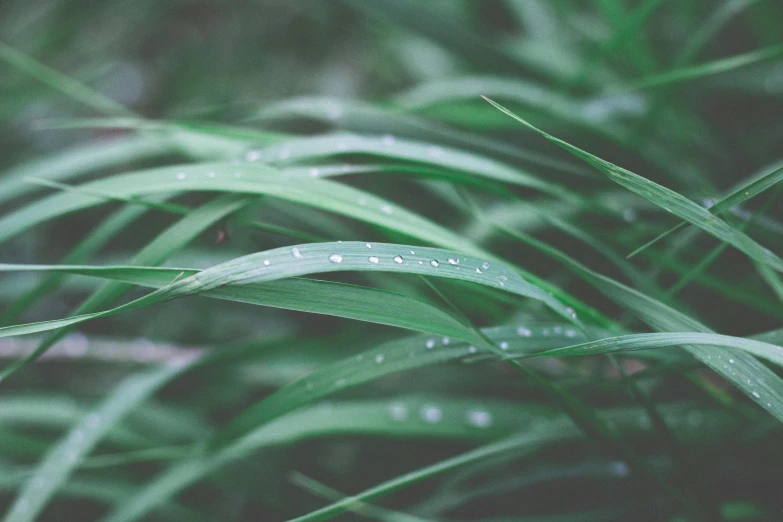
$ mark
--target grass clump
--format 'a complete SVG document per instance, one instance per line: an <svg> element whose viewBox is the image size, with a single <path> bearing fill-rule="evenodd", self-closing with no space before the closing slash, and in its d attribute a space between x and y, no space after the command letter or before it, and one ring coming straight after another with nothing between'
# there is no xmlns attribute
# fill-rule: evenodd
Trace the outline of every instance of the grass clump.
<svg viewBox="0 0 783 522"><path fill-rule="evenodd" d="M0 501L5 522L63 520L360 520L403 521L774 520L783 508L778 494L783 403L783 299L780 201L783 77L782 9L776 2L542 1L537 0L429 3L364 0L325 3L287 2L245 9L229 5L87 5L59 2L39 12L12 0L0 53L4 154L0 183Z"/></svg>

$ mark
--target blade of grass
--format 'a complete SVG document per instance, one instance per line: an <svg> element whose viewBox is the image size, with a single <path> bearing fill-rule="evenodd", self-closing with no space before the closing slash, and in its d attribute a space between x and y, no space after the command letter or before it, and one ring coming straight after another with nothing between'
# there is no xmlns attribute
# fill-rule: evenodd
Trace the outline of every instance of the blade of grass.
<svg viewBox="0 0 783 522"><path fill-rule="evenodd" d="M58 72L4 43L0 41L0 59L35 78L50 87L83 104L101 113L109 115L136 118L138 114L80 82Z"/></svg>
<svg viewBox="0 0 783 522"><path fill-rule="evenodd" d="M161 263L173 253L182 248L207 228L219 220L248 204L253 198L247 195L235 194L226 194L207 203L161 233L138 253L133 261L141 265ZM96 315L91 312L104 306L121 296L130 287L125 284L112 282L95 292L74 311L76 315ZM0 372L0 382L37 358L69 332L69 327L79 322L68 322L42 341L34 351L26 357L9 365ZM57 321L49 324L59 324Z"/></svg>
<svg viewBox="0 0 783 522"><path fill-rule="evenodd" d="M676 192L664 187L604 160L565 142L533 126L507 109L485 97L484 99L501 111L602 172L611 180L623 186L661 208L693 224L719 239L730 244L756 261L767 264L776 270L783 272L783 260L779 257L707 210Z"/></svg>
<svg viewBox="0 0 783 522"><path fill-rule="evenodd" d="M626 85L607 88L608 92L616 93L640 90L692 80L731 71L735 69L774 58L783 55L783 44L770 46L745 53L693 66L679 68L633 81Z"/></svg>
<svg viewBox="0 0 783 522"><path fill-rule="evenodd" d="M295 180L287 178L272 168L250 163L240 169L233 165L219 164L200 164L149 170L85 184L78 187L90 192L127 198L152 193L190 191L212 191L267 195L340 214L438 246L484 257L489 261L497 258L458 234L400 206L392 204L367 192L326 180ZM0 244L35 225L53 218L100 204L100 200L86 194L58 194L34 203L0 219ZM518 267L519 273L532 282L567 302L582 315L607 324L612 323L591 308L562 292L555 286Z"/></svg>
<svg viewBox="0 0 783 522"><path fill-rule="evenodd" d="M709 212L715 214L719 214L728 210L772 187L783 179L783 166L763 176L759 179L756 179L741 187L712 205L708 207ZM686 226L687 222L682 222L659 235L633 251L625 257L628 259L632 257L669 235Z"/></svg>

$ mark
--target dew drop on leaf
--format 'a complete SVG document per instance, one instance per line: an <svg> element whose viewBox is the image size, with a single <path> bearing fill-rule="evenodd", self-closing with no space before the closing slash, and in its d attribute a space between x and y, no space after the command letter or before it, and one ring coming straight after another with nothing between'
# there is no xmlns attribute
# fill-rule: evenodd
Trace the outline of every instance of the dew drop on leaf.
<svg viewBox="0 0 783 522"><path fill-rule="evenodd" d="M442 412L439 408L432 406L428 406L421 409L421 416L423 420L429 423L438 423L442 418Z"/></svg>
<svg viewBox="0 0 783 522"><path fill-rule="evenodd" d="M398 421L406 420L408 417L408 412L407 407L402 404L397 403L390 405L388 410L391 418Z"/></svg>
<svg viewBox="0 0 783 522"><path fill-rule="evenodd" d="M339 263L343 261L343 257L339 254L335 253L329 256L329 261L335 263Z"/></svg>
<svg viewBox="0 0 783 522"><path fill-rule="evenodd" d="M467 413L467 418L469 423L474 426L481 428L486 428L491 426L492 422L492 417L490 413L486 411L480 410L472 410Z"/></svg>

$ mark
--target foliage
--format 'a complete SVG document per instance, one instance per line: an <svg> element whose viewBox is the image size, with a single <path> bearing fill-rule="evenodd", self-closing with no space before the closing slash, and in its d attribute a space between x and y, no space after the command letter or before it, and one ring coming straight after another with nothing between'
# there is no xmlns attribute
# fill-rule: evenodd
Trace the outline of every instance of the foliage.
<svg viewBox="0 0 783 522"><path fill-rule="evenodd" d="M64 520L360 520L403 521L774 520L783 508L779 493L783 407L783 218L779 196L783 171L783 6L771 0L668 2L652 0L430 2L366 0L255 3L53 2L39 5L13 0L3 9L0 69L3 163L0 182L0 499L5 522Z"/></svg>

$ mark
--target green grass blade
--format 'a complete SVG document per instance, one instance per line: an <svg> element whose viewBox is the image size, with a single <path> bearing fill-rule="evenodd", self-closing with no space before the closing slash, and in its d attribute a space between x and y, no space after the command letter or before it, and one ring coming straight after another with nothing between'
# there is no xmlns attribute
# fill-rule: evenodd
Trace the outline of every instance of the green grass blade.
<svg viewBox="0 0 783 522"><path fill-rule="evenodd" d="M627 85L608 89L612 92L624 92L644 89L677 83L732 71L738 68L768 60L783 55L783 44L780 44L733 56L694 66L679 68L634 81Z"/></svg>
<svg viewBox="0 0 783 522"><path fill-rule="evenodd" d="M147 136L142 135L125 137L97 142L67 150L44 159L30 161L6 171L0 176L4 188L0 194L0 204L32 192L38 188L26 182L25 178L32 176L43 177L52 181L60 181L71 180L88 173L129 162L157 158L173 152L173 147L158 136Z"/></svg>
<svg viewBox="0 0 783 522"><path fill-rule="evenodd" d="M283 161L287 162L304 161L337 155L354 154L368 155L402 161L416 162L448 170L455 170L497 181L536 189L549 194L578 199L576 195L563 188L548 182L543 181L531 174L489 158L451 148L395 138L390 135L382 137L373 137L342 133L340 134L303 138L289 140L258 150L254 160L268 162Z"/></svg>
<svg viewBox="0 0 783 522"><path fill-rule="evenodd" d="M674 309L650 297L589 269L553 247L532 237L526 236L504 228L506 232L521 241L530 244L560 262L613 301L632 312L643 321L658 330L673 332L684 331L712 333L706 326ZM743 351L715 346L684 345L683 348L736 387L752 400L779 420L783 421L783 380L749 353ZM736 362L729 363L730 358Z"/></svg>
<svg viewBox="0 0 783 522"><path fill-rule="evenodd" d="M375 348L324 367L284 387L248 408L212 437L209 448L216 452L236 439L288 412L341 390L394 373L482 354L489 355L486 350L457 339L416 336L418 337L391 341ZM561 324L544 326L532 324L484 329L483 333L489 340L507 353L509 358L519 357L552 347L560 347L586 340L584 334L570 326ZM597 330L591 330L591 334L598 334Z"/></svg>
<svg viewBox="0 0 783 522"><path fill-rule="evenodd" d="M464 150L472 150L487 156L505 158L509 160L522 161L568 173L582 175L590 173L583 166L559 160L531 150L524 150L482 134L461 131L453 128L443 126L426 119L378 107L372 104L350 100L316 97L302 97L286 100L266 106L258 112L257 119L270 120L297 118L305 118L318 120L328 124L337 124L341 130L368 135L388 135L395 139L402 137L421 142L436 143Z"/></svg>
<svg viewBox="0 0 783 522"><path fill-rule="evenodd" d="M763 359L767 360L779 366L783 366L783 347L772 344L750 339L709 333L693 332L669 332L659 333L637 334L607 338L571 346L546 350L534 355L537 356L573 356L628 351L654 349L684 345L706 345L741 350ZM734 359L728 359L727 364L734 364ZM717 353L716 357L720 359L722 355Z"/></svg>
<svg viewBox="0 0 783 522"><path fill-rule="evenodd" d="M574 312L543 289L527 281L511 267L499 261L488 262L483 259L440 249L377 243L345 242L298 245L294 247L285 247L241 257L185 277L134 301L113 309L64 319L0 328L0 338L46 331L150 305L169 299L218 289L227 285L238 285L271 281L313 273L340 271L374 271L434 276L475 283L540 301L559 315L570 321L576 321ZM54 267L49 270L92 272L111 271L111 268L80 267ZM119 269L127 272L130 267ZM10 266L6 269L19 269Z"/></svg>
<svg viewBox="0 0 783 522"><path fill-rule="evenodd" d="M602 172L610 179L667 211L704 230L715 237L730 244L756 261L766 264L783 273L783 259L773 253L713 214L701 206L689 200L678 193L626 170L565 142L533 126L497 103L485 98L491 104L503 112Z"/></svg>
<svg viewBox="0 0 783 522"><path fill-rule="evenodd" d="M34 520L83 459L114 426L119 420L162 385L188 367L189 361L179 361L141 374L133 375L121 383L112 394L108 397L93 411L87 415L71 430L69 434L54 445L19 493L4 519L5 522L30 522Z"/></svg>
<svg viewBox="0 0 783 522"><path fill-rule="evenodd" d="M213 164L189 165L148 170L84 184L78 188L83 191L125 198L155 193L190 191L211 191L266 195L340 214L445 248L485 257L489 260L496 258L464 237L417 214L364 191L326 180L313 179L295 180L270 167L250 163L241 167L219 163ZM0 244L35 225L57 217L100 204L103 200L87 194L68 193L55 195L27 206L0 219ZM601 320L602 316L591 308L566 295L558 288L528 272L518 269L524 277L569 303L583 315Z"/></svg>
<svg viewBox="0 0 783 522"><path fill-rule="evenodd" d="M104 221L65 256L62 260L62 264L81 264L85 262L110 240L146 212L143 207L135 207L129 206L118 211ZM54 292L62 280L62 274L49 274L34 287L8 305L0 314L0 325L7 325L18 318L26 310L40 299Z"/></svg>
<svg viewBox="0 0 783 522"><path fill-rule="evenodd" d="M510 404L496 401L457 400L453 398L399 398L392 401L324 404L291 413L264 426L217 453L193 458L174 465L150 483L101 522L130 522L140 518L190 485L229 464L271 445L288 444L308 437L341 433L379 434L388 437L453 437L483 440L517 434L510 439L489 445L470 452L471 458L456 457L457 461L447 460L437 464L424 473L410 474L392 481L393 487L379 486L377 496L427 477L516 449L535 447L543 444L582 438L582 432L563 415L552 415L548 410L517 403ZM717 414L709 424L694 426L687 421L690 407L681 405L661 406L668 424L677 430L678 435L700 440L705 432L727 422ZM646 419L646 414L638 408L602 411L601 416L625 432L638 432L647 429L641 419ZM488 413L490 421L487 426L486 416L470 414L477 411ZM336 514L343 513L342 506L329 511ZM429 421L437 416L438 422Z"/></svg>
<svg viewBox="0 0 783 522"><path fill-rule="evenodd" d="M136 113L89 87L44 65L0 41L0 59L75 100L99 112L110 115L129 117L139 117Z"/></svg>
<svg viewBox="0 0 783 522"><path fill-rule="evenodd" d="M235 285L231 284L202 293L202 296L238 302L341 317L449 336L464 335L465 326L446 312L423 301L397 293L373 288L332 282L291 277L287 279L254 284ZM65 266L0 265L0 271L52 271L91 276L158 289L180 277L193 275L199 271L193 269L142 267L114 268L86 267L72 269Z"/></svg>
<svg viewBox="0 0 783 522"><path fill-rule="evenodd" d="M716 214L729 210L747 200L774 186L783 179L783 166L769 173L742 186L729 195L708 207L709 212ZM627 258L634 256L655 243L685 226L687 223L681 223L662 233L627 255Z"/></svg>
<svg viewBox="0 0 783 522"><path fill-rule="evenodd" d="M252 196L237 194L226 194L207 203L165 230L139 252L133 261L141 265L161 263L173 253L182 248L205 229L224 217L243 207L252 200ZM79 317L101 317L91 312L106 305L123 294L129 287L125 284L113 282L103 287L94 293L78 307L75 313ZM44 339L36 350L26 357L9 365L0 372L0 383L12 374L37 358L66 334L69 327L79 323L66 321L56 332ZM133 307L133 303L146 302L144 298L127 304ZM50 326L61 323L57 321L47 322Z"/></svg>

